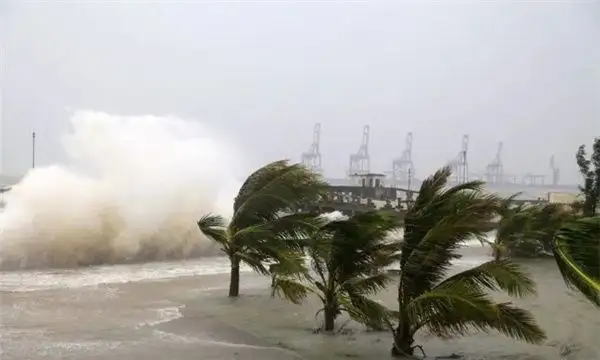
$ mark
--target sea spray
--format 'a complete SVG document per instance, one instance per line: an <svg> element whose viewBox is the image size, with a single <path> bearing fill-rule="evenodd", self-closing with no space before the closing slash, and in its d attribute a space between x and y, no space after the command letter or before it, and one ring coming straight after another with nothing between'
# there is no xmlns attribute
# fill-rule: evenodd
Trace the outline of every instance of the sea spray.
<svg viewBox="0 0 600 360"><path fill-rule="evenodd" d="M156 260L177 259L214 254L216 250L213 243L201 235L195 223L200 216L211 212L230 216L233 198L240 184L235 178L231 165L240 160L222 141L216 139L202 124L173 117L141 116L116 116L92 111L76 111L71 118L72 129L63 140L69 162L33 169L5 195L6 208L0 215L0 269L68 267Z"/></svg>

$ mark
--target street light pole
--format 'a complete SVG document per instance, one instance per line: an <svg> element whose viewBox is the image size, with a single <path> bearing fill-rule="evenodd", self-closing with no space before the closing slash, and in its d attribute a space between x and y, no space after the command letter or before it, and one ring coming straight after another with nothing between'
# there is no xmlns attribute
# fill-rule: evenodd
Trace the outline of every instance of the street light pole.
<svg viewBox="0 0 600 360"><path fill-rule="evenodd" d="M407 210L408 208L409 210L413 200L413 196L411 188L412 174L412 170L410 167L408 170L408 179L407 206Z"/></svg>
<svg viewBox="0 0 600 360"><path fill-rule="evenodd" d="M34 130L32 133L32 168L35 168L36 154L36 134Z"/></svg>

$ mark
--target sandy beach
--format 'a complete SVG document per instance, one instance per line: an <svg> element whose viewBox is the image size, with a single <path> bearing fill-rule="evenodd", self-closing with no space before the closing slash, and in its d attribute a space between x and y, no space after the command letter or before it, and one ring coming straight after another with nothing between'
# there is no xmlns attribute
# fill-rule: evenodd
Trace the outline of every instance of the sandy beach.
<svg viewBox="0 0 600 360"><path fill-rule="evenodd" d="M210 359L264 359L268 360L307 359L388 359L391 341L388 333L366 333L363 328L350 323L336 336L312 333L321 320L314 316L319 307L313 298L300 307L270 296L269 279L247 272L242 275L242 296L237 299L227 299L228 274L180 276L156 280L90 285L81 287L30 291L3 291L1 298L2 318L0 332L1 358L5 360L70 359L102 360L169 359L173 360ZM548 341L542 346L527 345L495 334L477 333L466 337L444 341L422 334L419 339L430 358L459 354L466 359L515 360L600 359L600 345L597 338L600 327L600 313L578 295L566 289L552 260L537 260L527 264L538 282L539 296L517 301L523 306L533 311L548 334ZM376 297L392 306L397 296L392 288ZM468 252L482 250L469 247ZM457 265L457 269L470 265Z"/></svg>

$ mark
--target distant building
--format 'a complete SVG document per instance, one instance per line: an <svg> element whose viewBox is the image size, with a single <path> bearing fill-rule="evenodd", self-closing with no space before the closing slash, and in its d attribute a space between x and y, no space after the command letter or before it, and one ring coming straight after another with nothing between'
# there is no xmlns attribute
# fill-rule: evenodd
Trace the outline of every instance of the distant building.
<svg viewBox="0 0 600 360"><path fill-rule="evenodd" d="M547 197L548 202L553 203L568 205L570 205L577 201L582 200L582 196L581 194L561 192L548 192Z"/></svg>
<svg viewBox="0 0 600 360"><path fill-rule="evenodd" d="M373 188L374 187L383 187L386 176L385 174L371 173L364 174L356 174L350 175L350 178L354 180L354 185Z"/></svg>

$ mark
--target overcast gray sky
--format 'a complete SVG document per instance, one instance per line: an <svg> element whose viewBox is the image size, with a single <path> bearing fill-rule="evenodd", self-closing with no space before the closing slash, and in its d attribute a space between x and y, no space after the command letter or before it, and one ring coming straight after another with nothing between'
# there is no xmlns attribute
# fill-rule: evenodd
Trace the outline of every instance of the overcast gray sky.
<svg viewBox="0 0 600 360"><path fill-rule="evenodd" d="M371 125L372 171L390 171L392 159L402 152L406 131L414 132L413 156L418 177L422 177L458 154L462 133L470 134L470 171L480 173L493 158L497 141L504 141L505 173L548 173L548 158L554 153L565 183L578 181L573 155L578 145L600 135L600 6L598 2L464 1L431 2L423 1L307 2L295 1L265 2L235 2L201 1L148 3L140 1L79 1L31 2L3 0L0 6L0 32L8 57L6 63L4 126L5 172L23 172L30 164L30 129L35 126L38 136L39 162L48 164L63 159L59 135L69 127L65 106L131 114L174 114L206 122L226 132L253 156L249 167L284 156L296 160L310 146L313 124L321 121L323 163L327 176L338 177L345 172L349 154L358 149L363 124Z"/></svg>

